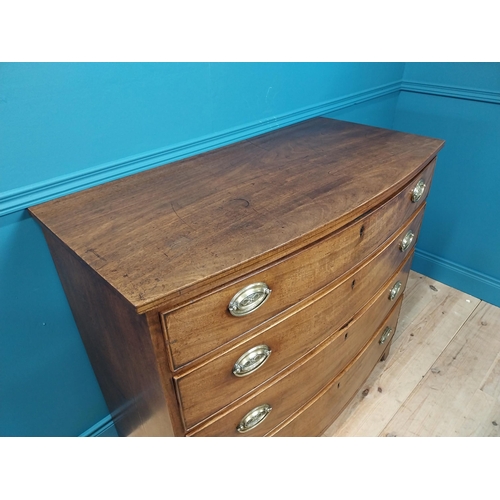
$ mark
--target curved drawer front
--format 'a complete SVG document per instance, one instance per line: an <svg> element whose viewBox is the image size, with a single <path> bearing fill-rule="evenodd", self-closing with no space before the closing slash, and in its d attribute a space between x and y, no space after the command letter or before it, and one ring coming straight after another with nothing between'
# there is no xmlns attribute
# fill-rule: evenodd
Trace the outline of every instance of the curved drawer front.
<svg viewBox="0 0 500 500"><path fill-rule="evenodd" d="M341 230L315 244L264 270L173 311L163 313L163 326L169 353L171 368L175 370L212 351L255 327L325 286L365 259L385 242L423 205L429 189L424 190L417 202L411 201L416 183L421 179L429 186L435 164L434 160L398 194L383 205Z"/></svg>
<svg viewBox="0 0 500 500"><path fill-rule="evenodd" d="M310 355L306 356L301 364L258 394L206 427L192 434L198 436L262 436L277 426L291 415L298 408L305 404L334 379L340 370L335 359L337 355L339 338L342 343L344 335L341 333L331 341L324 343ZM373 350L372 344L381 354L387 346L378 343L385 329L390 327L393 333L396 328L398 316L402 300L398 300L387 318L379 326L367 325L361 316L359 327L352 325L353 338L359 337L358 350L375 334L368 350ZM248 432L242 433L237 430L243 418L255 409L268 406L272 409L261 422ZM369 334L365 335L367 327Z"/></svg>
<svg viewBox="0 0 500 500"><path fill-rule="evenodd" d="M270 431L267 435L284 437L319 436L327 429L342 412L362 386L382 356L392 338L393 332L390 337L385 343L381 344L380 340L384 333L385 328L379 331L351 365L309 402L301 408L289 419Z"/></svg>
<svg viewBox="0 0 500 500"><path fill-rule="evenodd" d="M219 357L184 376L174 377L186 429L188 429L258 386L288 366L340 328L335 341L338 350L333 363L338 371L357 354L367 340L365 333L371 331L373 326L381 323L403 291L411 265L413 250L389 281L383 282L388 277L384 273L391 253L397 253L397 239L389 247L357 272L314 301L279 323ZM243 378L236 377L233 373L235 361L261 346L266 346L271 353L254 372ZM391 300L391 291L396 283L401 284L398 293ZM351 320L352 316L368 301L370 302ZM352 280L357 280L353 288Z"/></svg>

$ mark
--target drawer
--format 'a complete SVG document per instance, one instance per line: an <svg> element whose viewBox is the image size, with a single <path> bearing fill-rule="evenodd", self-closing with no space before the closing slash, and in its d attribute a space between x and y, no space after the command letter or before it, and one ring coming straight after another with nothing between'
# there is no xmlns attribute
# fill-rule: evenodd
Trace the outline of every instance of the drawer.
<svg viewBox="0 0 500 500"><path fill-rule="evenodd" d="M299 408L304 405L335 378L343 367L337 366L336 358L339 345L339 336L342 343L345 339L342 331L332 340L321 345L310 354L302 359L300 365L287 373L281 378L250 399L211 424L192 434L198 436L262 436L279 425ZM353 338L359 337L360 346L369 341L374 334L369 350L370 352L375 349L382 354L396 328L401 302L400 298L392 309L388 317L379 325L369 325L368 320L364 321L362 315L359 320L359 329L354 324L349 329ZM255 411L261 411L260 415L255 416L254 420L264 417L259 423L246 432L242 433L237 430L247 415ZM387 338L385 344L379 344L382 334L387 328L392 330ZM266 410L270 407L271 411L265 416Z"/></svg>
<svg viewBox="0 0 500 500"><path fill-rule="evenodd" d="M162 322L171 367L174 371L238 337L319 290L348 271L370 255L393 235L424 203L435 164L435 159L401 191L387 202L339 231L271 266L214 292L199 298L180 308L162 313ZM246 314L237 317L229 312L229 304L236 296L236 302L246 304ZM427 186L420 198L413 203L412 194L415 186L421 178ZM251 284L265 284L252 289ZM268 295L266 289L272 291ZM243 290L242 295L236 295Z"/></svg>
<svg viewBox="0 0 500 500"><path fill-rule="evenodd" d="M316 397L301 408L289 419L278 426L266 435L270 436L291 437L320 436L335 420L349 403L366 380L385 351L387 342L390 342L391 338L383 345L379 344L381 331L379 331L351 365L321 391Z"/></svg>
<svg viewBox="0 0 500 500"><path fill-rule="evenodd" d="M370 331L373 325L380 324L404 290L411 265L413 249L388 282L385 270L394 250L394 242L366 264L360 270L280 322L184 376L175 376L174 380L186 430L190 428L268 380L304 355L337 330L342 329L335 342L338 347L334 364L338 370L354 357L368 339L362 340L364 331ZM260 349L261 357L264 362L258 369L243 377L234 376L233 371L236 360L260 346L265 346L272 353L266 360L264 347ZM398 293L391 300L390 293L397 281L401 285ZM355 313L370 301L356 316L362 315L362 320L352 319ZM355 334L352 330L355 324L357 329L363 324L363 332ZM352 287L353 279L357 283Z"/></svg>

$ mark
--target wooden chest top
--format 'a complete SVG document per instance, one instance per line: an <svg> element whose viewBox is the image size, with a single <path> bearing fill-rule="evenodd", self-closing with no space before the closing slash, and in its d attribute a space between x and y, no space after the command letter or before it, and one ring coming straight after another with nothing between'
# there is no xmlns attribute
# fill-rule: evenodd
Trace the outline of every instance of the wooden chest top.
<svg viewBox="0 0 500 500"><path fill-rule="evenodd" d="M428 163L444 145L444 141L324 118L316 118L222 148L124 178L33 207L30 212L135 307L139 314L167 303L185 302L195 295L275 261L341 227L377 206L400 189Z"/></svg>

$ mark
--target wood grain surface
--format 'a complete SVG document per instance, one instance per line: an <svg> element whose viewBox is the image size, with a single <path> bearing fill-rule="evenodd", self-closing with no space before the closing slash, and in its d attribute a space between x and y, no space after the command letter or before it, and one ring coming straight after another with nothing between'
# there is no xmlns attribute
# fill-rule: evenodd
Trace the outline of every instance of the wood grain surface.
<svg viewBox="0 0 500 500"><path fill-rule="evenodd" d="M230 436L235 437L262 436L276 427L293 413L296 408L300 408L315 397L320 391L334 383L340 385L336 379L343 366L339 363L332 362L338 352L347 349L350 343L340 333L321 345L311 353L303 358L274 383L265 387L262 391L212 423L193 434L200 436ZM378 343L381 333L387 326L395 330L401 302L401 298L394 305L388 317L385 318L382 324L373 324L365 325L362 318L359 330L353 325L353 338L360 353L354 359L344 371L349 371L351 366L359 366L353 369L357 377L367 377L369 370L358 369L363 362L365 366L373 365L383 352L386 347ZM268 418L253 430L241 435L237 430L238 423L250 410L263 404L270 404L273 409ZM318 426L314 421L310 421L307 432L301 435L318 435L324 430L324 426ZM331 422L333 410L321 412L325 419ZM367 351L371 353L367 359L362 354ZM353 392L347 385L346 390Z"/></svg>
<svg viewBox="0 0 500 500"><path fill-rule="evenodd" d="M482 314L475 314L475 326L479 327L479 337L474 329L465 328L481 300L411 271L397 331L392 344L391 354L385 363L378 365L369 378L360 388L355 398L333 425L326 430L324 436L358 436L362 437L427 434L433 427L446 435L457 435L449 417L444 421L439 417L447 412L454 413L453 399L462 386L466 393L474 385L480 395L481 377L485 377L499 352L497 333L490 339L494 342L472 348L465 347L466 358L452 360L464 342L480 340L484 342L499 322L500 314L486 326L481 325L481 321L490 322L481 318ZM445 365L442 359L450 361L452 366L460 367L458 372ZM468 413L474 415L473 411L462 408L460 418ZM440 406L427 406L426 399L430 402L440 401ZM477 351L485 352L488 348L491 352L485 356L477 356ZM485 418L477 406L477 421ZM424 413L419 413L418 400L425 408ZM469 378L471 368L478 371ZM408 417L416 418L415 427ZM436 391L438 381L444 384ZM423 384L427 390L418 390ZM467 367L463 366L462 360L466 360ZM492 312L485 308L482 312Z"/></svg>
<svg viewBox="0 0 500 500"><path fill-rule="evenodd" d="M179 395L180 403L187 429L216 411L231 403L277 374L317 345L338 329L349 336L349 332L356 313L363 314L370 331L370 324L378 324L385 318L393 304L388 298L389 291L398 278L404 286L410 267L413 254L409 255L400 268L386 285L383 280L387 274L387 261L383 261L383 254L379 258L371 261L357 273L325 293L304 304L282 320L233 349L226 351L219 357L184 376L174 378ZM249 376L242 378L235 377L231 372L235 361L250 348L264 343L273 350L271 357L261 369ZM346 358L336 355L335 362L345 360L356 353L350 351ZM374 299L377 305L368 312L364 311L368 302L372 307ZM352 287L352 280L356 280L358 284ZM349 345L353 345L350 338ZM363 307L363 312L358 311Z"/></svg>
<svg viewBox="0 0 500 500"><path fill-rule="evenodd" d="M389 292L395 281L399 280L404 288L413 256L412 253L381 290L355 317L356 305L350 310L351 298L345 299L345 294L349 292L350 283L346 290L335 288L337 301L332 299L332 292L322 296L277 324L239 346L226 352L221 356L180 378L174 377L178 393L181 409L187 429L215 412L239 399L279 373L316 346L339 328L339 343L343 345L348 340L349 349L346 355L342 356L341 350L337 352L332 360L332 364L344 362L354 356L361 347L353 339L362 338L363 330L370 331L373 325L379 325L395 303L389 300ZM259 370L243 378L234 377L232 371L235 361L249 349L262 344L267 345L272 351L270 358ZM337 312L342 308L346 310L345 315Z"/></svg>
<svg viewBox="0 0 500 500"><path fill-rule="evenodd" d="M416 203L411 202L409 188L405 187L401 192L380 207L330 236L311 246L270 267L240 281L231 284L185 306L164 315L165 331L172 358L172 369L176 369L232 338L237 337L315 292L348 271L375 251L398 231L413 214L425 204L425 195ZM240 317L233 317L228 310L228 305L233 296L244 287L257 282L265 282L273 291L264 305L250 314ZM410 183L411 189L422 176L429 187L435 161L434 161Z"/></svg>
<svg viewBox="0 0 500 500"><path fill-rule="evenodd" d="M407 400L381 432L382 435L401 436L426 436L430 437L447 436L500 436L500 321L499 308L482 301L477 307L447 347L435 361Z"/></svg>
<svg viewBox="0 0 500 500"><path fill-rule="evenodd" d="M45 236L84 345L119 435L171 436L175 433L166 403L165 393L159 375L158 357L151 343L147 318L143 315L137 315L133 307L95 273L93 272L51 234L46 232Z"/></svg>
<svg viewBox="0 0 500 500"><path fill-rule="evenodd" d="M338 321L347 321L356 311L355 307L361 308L370 298L370 293L374 293L402 262L407 254L415 244L417 238L424 213L425 204L420 209L391 240L384 245L384 251L380 253L380 258L375 258L374 254L367 260L374 260L375 272L369 265L365 265L359 270L352 274L350 281L342 284L343 296L351 298L352 302L348 306L344 306L345 302L337 298L337 313ZM240 330L228 329L215 329L209 330L211 319L209 315L196 318L196 322L190 322L191 328L186 334L175 339L166 338L166 345L172 357L172 366L175 367L182 362L186 363L199 357L197 361L202 362L201 356L205 353L213 353L216 348L230 348L245 332L243 326ZM410 228L414 233L415 237L409 249L404 253L400 251L400 242ZM304 263L303 268L307 273L307 263ZM240 318L234 318L236 325Z"/></svg>
<svg viewBox="0 0 500 500"><path fill-rule="evenodd" d="M268 435L273 435L283 437L287 436L298 437L316 436L320 435L330 423L334 420L353 397L359 387L368 376L387 349L387 345L380 342L382 335L387 327L395 331L403 296L397 302L389 315L375 331L376 332L371 339L345 369L308 402L297 410L292 416L270 431ZM393 332L387 341L392 341Z"/></svg>
<svg viewBox="0 0 500 500"><path fill-rule="evenodd" d="M394 336L381 346L377 339L386 322L395 329L402 297L389 301L387 292L397 278L405 282L422 220L438 152L445 143L440 140L324 118L316 118L232 145L128 177L34 207L29 211L41 224L86 349L119 434L133 436L239 436L236 427L244 414L266 401L274 406L271 415L249 435L316 435L323 432L350 399L381 357L386 356ZM227 311L229 300L242 288L257 281L266 281L273 293L256 312L236 318ZM248 378L236 379L231 372L232 364L256 342L269 344L274 354L262 368ZM414 202L410 194L421 177L427 186L422 198ZM416 236L406 251L401 250L401 241L410 228ZM484 384L489 392L497 394L494 382ZM492 361L492 375L499 363Z"/></svg>
<svg viewBox="0 0 500 500"><path fill-rule="evenodd" d="M345 225L378 205L398 191L432 160L445 143L439 140L324 118L315 118L248 140L48 202L29 210L34 216L142 313L164 303L174 304L183 302L200 293L269 263Z"/></svg>

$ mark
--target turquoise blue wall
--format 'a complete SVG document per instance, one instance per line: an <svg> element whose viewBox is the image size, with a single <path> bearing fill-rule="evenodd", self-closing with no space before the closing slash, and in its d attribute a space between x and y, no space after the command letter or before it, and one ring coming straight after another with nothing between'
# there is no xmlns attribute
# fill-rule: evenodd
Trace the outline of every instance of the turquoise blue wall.
<svg viewBox="0 0 500 500"><path fill-rule="evenodd" d="M499 187L500 183L500 63L412 63L406 65L393 125L396 129L444 139L447 143L440 154L413 264L413 269L500 307L500 232L498 226L500 211Z"/></svg>
<svg viewBox="0 0 500 500"><path fill-rule="evenodd" d="M448 141L440 155L414 261L414 269L500 306L500 233L495 229L499 214L498 189L500 178L500 64L445 63L211 64L0 64L0 436L48 436L115 435L114 430L39 227L26 213L25 207L62 195L318 115L433 136Z"/></svg>
<svg viewBox="0 0 500 500"><path fill-rule="evenodd" d="M386 127L392 126L404 64L339 64L171 64L0 64L0 431L1 436L51 436L114 435L108 412L79 336L40 229L26 213L25 208L40 202L208 149L219 146L317 115L325 115Z"/></svg>

